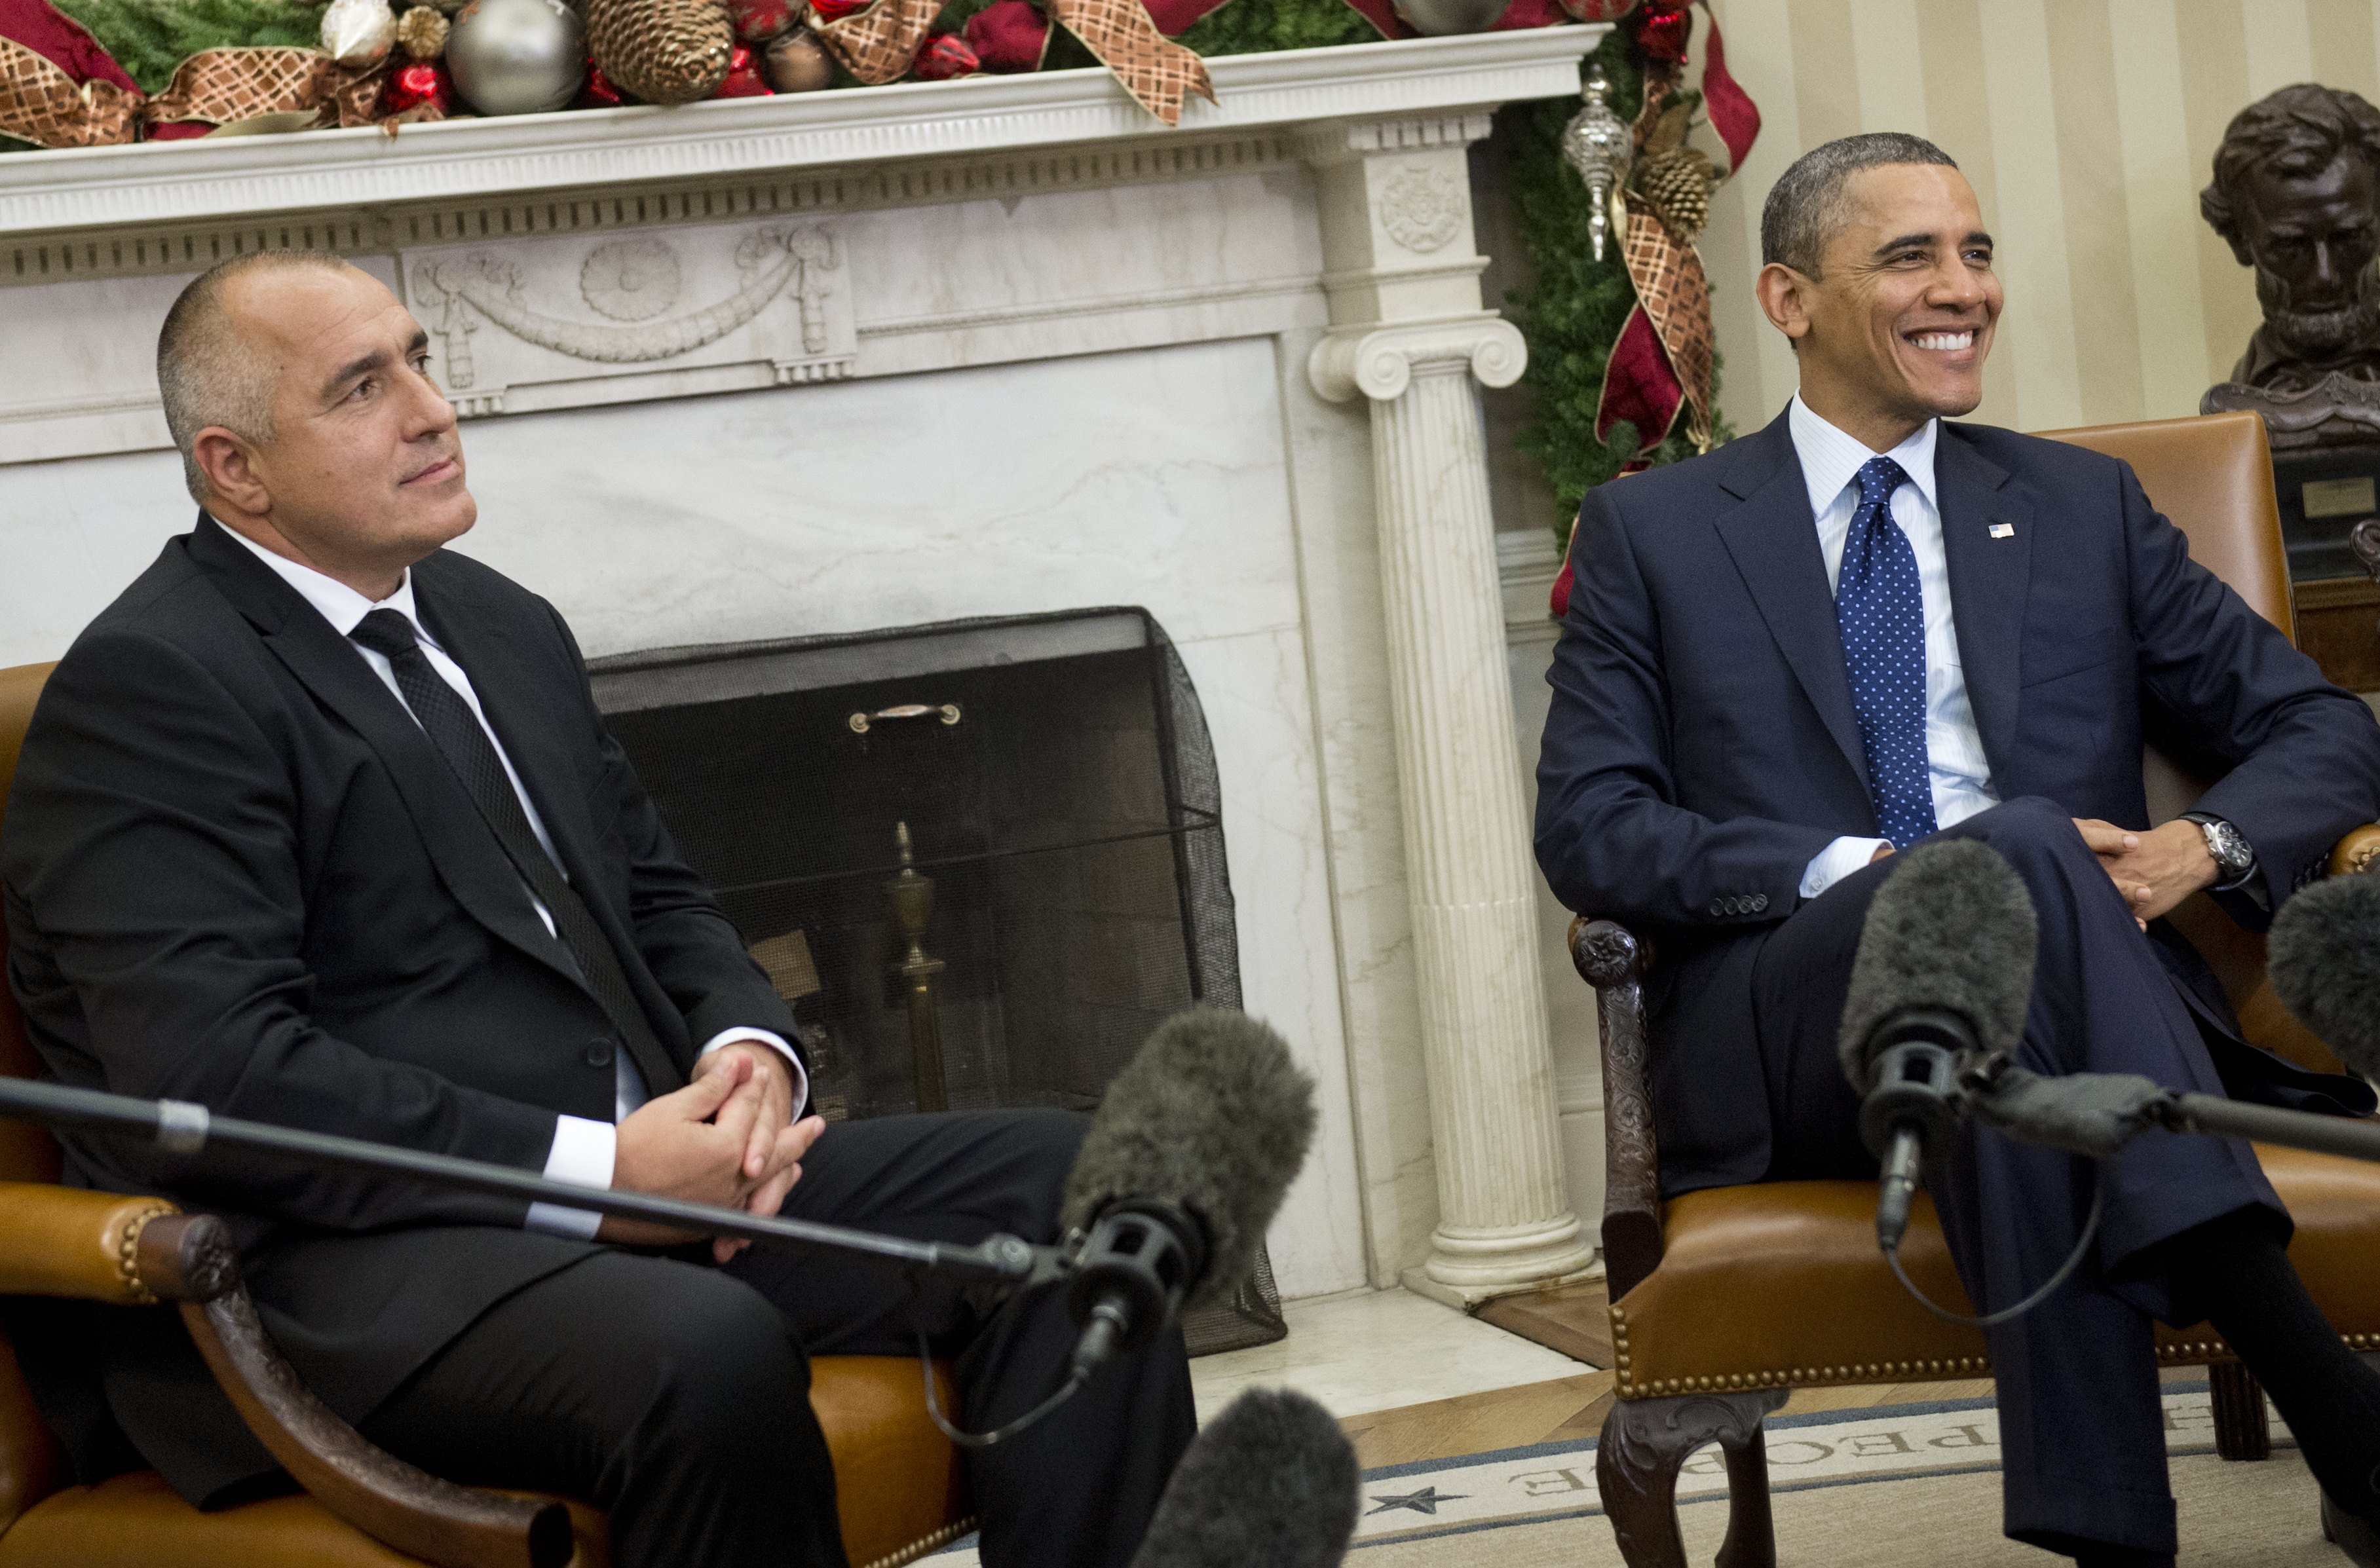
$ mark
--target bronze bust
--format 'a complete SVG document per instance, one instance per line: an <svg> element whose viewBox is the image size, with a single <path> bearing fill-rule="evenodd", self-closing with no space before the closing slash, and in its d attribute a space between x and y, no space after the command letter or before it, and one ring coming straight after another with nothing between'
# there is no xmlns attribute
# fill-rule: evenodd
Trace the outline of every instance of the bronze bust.
<svg viewBox="0 0 2380 1568"><path fill-rule="evenodd" d="M2234 116L2215 156L2213 183L2201 194L2201 212L2244 265L2252 267L2264 320L2227 383L2208 390L2202 409L2253 408L2265 416L2276 449L2380 442L2380 111L2354 93L2304 83L2278 90Z"/></svg>

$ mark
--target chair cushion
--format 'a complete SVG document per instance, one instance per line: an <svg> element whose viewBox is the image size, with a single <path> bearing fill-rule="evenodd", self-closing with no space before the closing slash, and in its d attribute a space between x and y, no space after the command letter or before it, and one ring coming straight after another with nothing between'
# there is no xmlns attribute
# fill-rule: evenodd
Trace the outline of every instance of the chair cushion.
<svg viewBox="0 0 2380 1568"><path fill-rule="evenodd" d="M1779 1183L1706 1190L1681 1197L1665 1207L1665 1253L1658 1269L1611 1307L1619 1397L1632 1400L1705 1391L1980 1377L1989 1372L1982 1333L1938 1320L1909 1298L1876 1249L1874 1182ZM2336 1328L2359 1349L2380 1348L2380 1165L2259 1145L2258 1158L2297 1224L2290 1258ZM1900 1254L1905 1270L1928 1297L1951 1311L1972 1315L1930 1200L1921 1194ZM2194 1364L2228 1355L2218 1336L2203 1324L2184 1330L2158 1329L2159 1355L2168 1363Z"/></svg>
<svg viewBox="0 0 2380 1568"><path fill-rule="evenodd" d="M285 1496L212 1513L193 1510L152 1471L58 1491L34 1506L0 1538L0 1568L419 1568L417 1563L335 1518L307 1496ZM833 1455L846 1552L855 1568L896 1562L953 1538L966 1525L964 1478L955 1451L929 1420L914 1358L832 1355L813 1361L812 1403ZM604 1568L600 1513L574 1503L572 1518L582 1544L572 1568ZM935 1364L941 1399L949 1410L956 1395L946 1364Z"/></svg>

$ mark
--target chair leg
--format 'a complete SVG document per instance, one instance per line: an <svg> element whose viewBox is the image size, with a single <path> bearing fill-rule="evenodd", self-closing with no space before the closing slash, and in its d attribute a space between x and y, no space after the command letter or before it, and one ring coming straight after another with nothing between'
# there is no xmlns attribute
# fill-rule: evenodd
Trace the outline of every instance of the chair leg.
<svg viewBox="0 0 2380 1568"><path fill-rule="evenodd" d="M2252 1372L2244 1365L2235 1362L2209 1367L2212 1411L2218 1455L2228 1461L2259 1461L2270 1458L2271 1440L2265 1393Z"/></svg>
<svg viewBox="0 0 2380 1568"><path fill-rule="evenodd" d="M1626 1568L1688 1568L1675 1511L1676 1482L1682 1465L1694 1451L1716 1440L1724 1448L1730 1488L1730 1527L1718 1561L1722 1568L1773 1568L1775 1557L1761 1421L1786 1400L1786 1391L1773 1390L1619 1402L1614 1404L1603 1428L1597 1465L1601 1497Z"/></svg>

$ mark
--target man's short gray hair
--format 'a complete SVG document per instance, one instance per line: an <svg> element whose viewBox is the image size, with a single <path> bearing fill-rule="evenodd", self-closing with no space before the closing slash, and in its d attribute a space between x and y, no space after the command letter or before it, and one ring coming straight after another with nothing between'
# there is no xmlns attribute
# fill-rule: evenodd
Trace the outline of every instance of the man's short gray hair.
<svg viewBox="0 0 2380 1568"><path fill-rule="evenodd" d="M1844 188L1852 175L1886 165L1927 164L1957 168L1956 162L1930 140L1902 132L1874 132L1838 139L1813 149L1792 163L1771 188L1765 202L1761 222L1762 264L1780 263L1810 278L1820 277L1826 246L1846 219Z"/></svg>
<svg viewBox="0 0 2380 1568"><path fill-rule="evenodd" d="M271 371L233 323L223 301L227 285L250 271L346 270L352 264L334 254L319 250L271 249L244 254L215 264L187 286L167 312L158 343L157 377L167 427L182 458L187 487L195 500L205 502L206 479L194 456L195 436L208 427L222 427L259 444L272 440L274 383Z"/></svg>

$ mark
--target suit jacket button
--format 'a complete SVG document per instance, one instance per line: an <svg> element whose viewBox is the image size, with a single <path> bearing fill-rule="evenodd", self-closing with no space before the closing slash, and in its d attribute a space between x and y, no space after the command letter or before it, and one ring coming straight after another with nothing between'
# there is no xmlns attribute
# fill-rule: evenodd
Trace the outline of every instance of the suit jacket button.
<svg viewBox="0 0 2380 1568"><path fill-rule="evenodd" d="M1764 912L1769 901L1765 894L1754 894L1752 901L1752 908L1755 913Z"/></svg>
<svg viewBox="0 0 2380 1568"><path fill-rule="evenodd" d="M1720 918L1725 912L1725 903L1723 899L1715 898L1708 906L1707 913L1713 918Z"/></svg>
<svg viewBox="0 0 2380 1568"><path fill-rule="evenodd" d="M612 1065L614 1054L613 1046L609 1039L599 1038L590 1041L584 1051L583 1059L589 1067L603 1068Z"/></svg>

